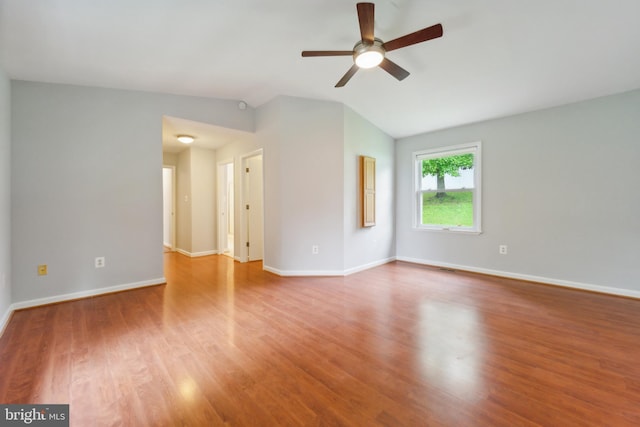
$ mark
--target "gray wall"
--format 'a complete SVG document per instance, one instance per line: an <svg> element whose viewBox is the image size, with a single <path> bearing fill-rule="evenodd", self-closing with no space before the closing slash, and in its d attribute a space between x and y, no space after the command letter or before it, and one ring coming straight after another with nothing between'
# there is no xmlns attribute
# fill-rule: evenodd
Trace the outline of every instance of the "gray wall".
<svg viewBox="0 0 640 427"><path fill-rule="evenodd" d="M256 142L264 147L265 260L264 267L283 274L340 274L343 270L344 249L343 234L343 203L344 173L343 127L344 113L343 106L338 103L288 97L279 97L258 109L256 128ZM311 251L312 245L319 245L319 254L313 255Z"/></svg>
<svg viewBox="0 0 640 427"><path fill-rule="evenodd" d="M216 153L212 150L191 147L191 170L192 176L191 180L192 224L192 246L191 251L195 254L209 254L217 251L217 236L216 199Z"/></svg>
<svg viewBox="0 0 640 427"><path fill-rule="evenodd" d="M10 122L10 109L11 97L10 82L0 63L0 331L2 330L5 318L8 314L8 310L11 303L11 245L10 241L11 237L11 217L10 196L11 192L10 181L10 173L11 169L10 158L10 143L11 139Z"/></svg>
<svg viewBox="0 0 640 427"><path fill-rule="evenodd" d="M176 166L178 162L178 154L176 153L163 152L163 165L166 166Z"/></svg>
<svg viewBox="0 0 640 427"><path fill-rule="evenodd" d="M185 149L177 155L176 176L176 245L177 249L190 253L193 251L192 246L192 206L191 199L192 195L191 186L191 179L192 175L191 170L191 150Z"/></svg>
<svg viewBox="0 0 640 427"><path fill-rule="evenodd" d="M14 302L85 292L101 288L156 281L163 277L162 248L162 115L169 115L250 132L254 130L254 109L239 110L235 101L29 82L13 81L12 86L12 236L12 289ZM106 256L106 268L96 270L92 264L95 256ZM48 263L49 275L40 277L36 276L36 265Z"/></svg>
<svg viewBox="0 0 640 427"><path fill-rule="evenodd" d="M396 142L348 108L338 103L279 96L256 111L242 110L232 101L39 83L11 82L0 76L0 128L0 224L0 271L10 285L0 292L0 314L12 303L130 284L152 282L162 278L162 115L170 115L255 133L255 139L247 149L263 148L265 181L265 266L283 274L342 274L392 258L452 266L598 289L640 291L638 278L640 200L633 191L638 179L634 169L640 154L636 136L640 135L640 91L407 138ZM483 235L467 235L421 231L412 229L412 151L469 142L483 141ZM363 154L377 158L377 226L361 230L357 224L357 156ZM240 154L236 148L221 149L215 159L222 161ZM105 256L107 268L96 270L92 265L94 256ZM37 277L36 265L49 264L49 276ZM498 256L498 244L509 244L509 255ZM312 244L321 247L318 255L311 254Z"/></svg>
<svg viewBox="0 0 640 427"><path fill-rule="evenodd" d="M394 229L394 140L350 109L338 103L289 97L279 97L257 110L256 129L256 144L264 149L265 191L265 268L284 275L344 274L388 261L395 256ZM377 159L377 223L375 227L363 229L358 224L358 155L369 155ZM319 254L312 254L312 245L319 245Z"/></svg>
<svg viewBox="0 0 640 427"><path fill-rule="evenodd" d="M279 142L281 129L280 116L281 118L280 105L284 99L277 98L256 109L256 130L255 141L258 146L263 147L263 152L264 230L264 254L263 265L268 269L279 270L283 259L285 255L282 251L282 246L279 241L280 237L278 233L284 226L281 221L282 203L282 193L277 190L282 184L284 178L278 168L281 156L281 148ZM239 236L235 236L236 257L239 251ZM240 197L235 197L236 203Z"/></svg>
<svg viewBox="0 0 640 427"><path fill-rule="evenodd" d="M216 190L216 155L214 150L191 147L182 151L177 155L176 168L176 229L177 250L188 256L198 256L211 254L217 252L216 231L215 198ZM165 152L164 157L165 164L167 164L167 155Z"/></svg>
<svg viewBox="0 0 640 427"><path fill-rule="evenodd" d="M395 143L393 139L348 107L344 107L344 213L343 217L344 227L344 267L347 272L390 260L395 256L395 221L394 188L395 176L394 163ZM359 222L361 214L359 183L359 158L362 155L376 158L376 226L361 228Z"/></svg>
<svg viewBox="0 0 640 427"><path fill-rule="evenodd" d="M396 160L397 182L397 258L435 264L457 266L479 271L501 273L590 289L616 291L640 297L640 198L637 191L640 150L640 90L628 93L402 139L397 142ZM413 190L412 152L421 149L471 142L482 140L483 234L466 235L441 232L419 231L412 228ZM498 255L498 244L508 244L508 255Z"/></svg>

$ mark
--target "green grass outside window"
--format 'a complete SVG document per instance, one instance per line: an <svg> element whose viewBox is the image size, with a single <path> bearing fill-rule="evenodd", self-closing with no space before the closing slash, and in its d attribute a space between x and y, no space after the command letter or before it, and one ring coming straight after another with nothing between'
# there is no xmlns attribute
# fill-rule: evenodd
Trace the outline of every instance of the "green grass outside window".
<svg viewBox="0 0 640 427"><path fill-rule="evenodd" d="M444 197L436 197L436 193L423 195L422 220L422 225L429 225L456 226L464 226L469 227L473 226L473 195L472 191L459 191L455 192L447 192Z"/></svg>

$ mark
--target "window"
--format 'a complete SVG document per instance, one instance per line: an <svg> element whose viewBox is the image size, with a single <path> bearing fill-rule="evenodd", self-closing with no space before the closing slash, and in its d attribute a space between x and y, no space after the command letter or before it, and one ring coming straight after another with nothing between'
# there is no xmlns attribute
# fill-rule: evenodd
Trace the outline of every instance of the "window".
<svg viewBox="0 0 640 427"><path fill-rule="evenodd" d="M475 143L429 150L414 153L415 172L416 180L415 187L416 219L415 224L417 228L423 229L481 233L480 216L481 212L480 171L480 141Z"/></svg>

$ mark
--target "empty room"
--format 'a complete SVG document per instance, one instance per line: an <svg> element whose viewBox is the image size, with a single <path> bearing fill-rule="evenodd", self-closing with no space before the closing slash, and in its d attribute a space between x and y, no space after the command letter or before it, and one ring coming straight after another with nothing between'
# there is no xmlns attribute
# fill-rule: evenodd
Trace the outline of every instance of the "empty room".
<svg viewBox="0 0 640 427"><path fill-rule="evenodd" d="M640 419L640 198L637 193L640 151L640 3L635 0L506 2L500 0L258 1L38 1L0 0L0 425L167 426L638 426Z"/></svg>

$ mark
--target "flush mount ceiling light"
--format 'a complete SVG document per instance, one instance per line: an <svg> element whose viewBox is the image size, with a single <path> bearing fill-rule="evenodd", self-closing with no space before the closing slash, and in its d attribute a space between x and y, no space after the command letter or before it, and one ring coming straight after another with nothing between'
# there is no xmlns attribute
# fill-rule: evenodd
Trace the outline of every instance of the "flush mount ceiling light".
<svg viewBox="0 0 640 427"><path fill-rule="evenodd" d="M185 135L178 135L177 138L178 141L185 144L189 144L193 142L195 138L193 136Z"/></svg>

